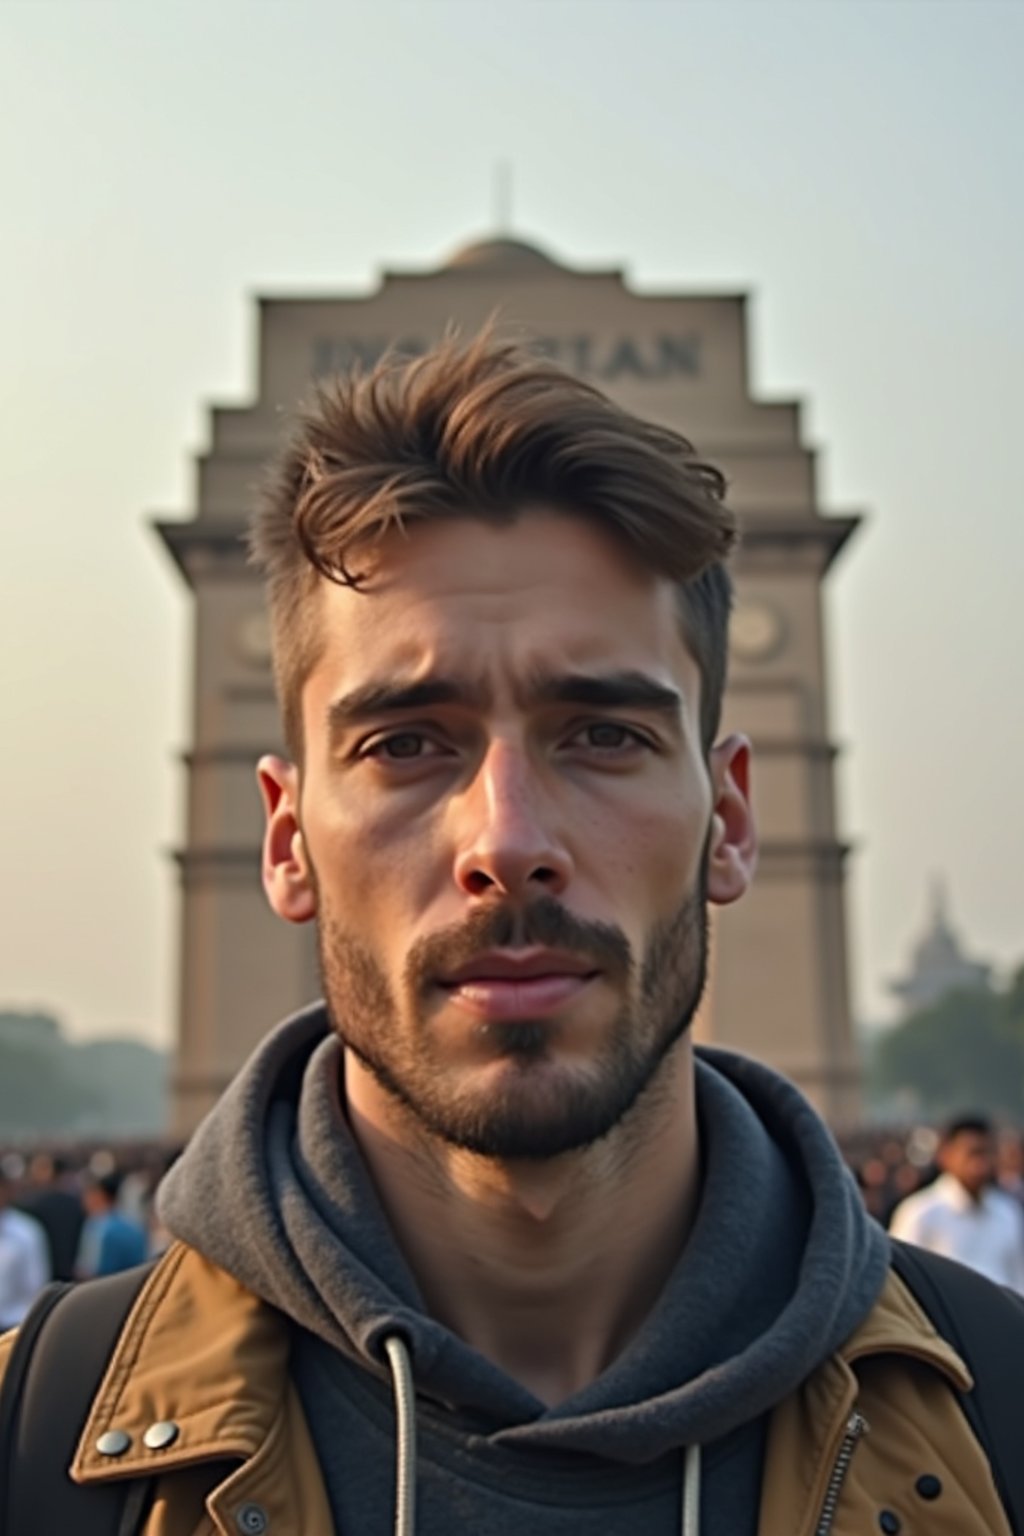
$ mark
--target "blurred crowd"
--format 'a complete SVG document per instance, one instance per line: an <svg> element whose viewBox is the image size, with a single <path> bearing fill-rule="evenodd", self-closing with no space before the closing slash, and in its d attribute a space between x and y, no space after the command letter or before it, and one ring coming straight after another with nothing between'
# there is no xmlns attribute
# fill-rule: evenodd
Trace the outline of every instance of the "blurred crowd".
<svg viewBox="0 0 1024 1536"><path fill-rule="evenodd" d="M984 1116L964 1115L950 1121L942 1128L919 1126L908 1133L866 1130L846 1139L842 1148L870 1214L889 1230L896 1208L917 1192L933 1185L943 1171L941 1144L961 1125L979 1126L979 1134L988 1142L983 1182L1010 1194L1024 1208L1024 1132L1008 1128L998 1129Z"/></svg>
<svg viewBox="0 0 1024 1536"><path fill-rule="evenodd" d="M157 1186L178 1152L165 1146L144 1143L117 1148L81 1147L25 1153L0 1150L0 1331L18 1324L41 1289L52 1280L71 1281L126 1269L162 1251L170 1242L153 1209ZM966 1115L940 1129L919 1126L908 1133L867 1129L845 1139L842 1149L870 1214L896 1235L969 1263L1024 1292L1024 1139L1018 1130L999 1130L983 1116Z"/></svg>
<svg viewBox="0 0 1024 1536"><path fill-rule="evenodd" d="M897 1238L971 1267L997 1283L1024 1295L1024 1144L1019 1130L1001 1129L984 1114L970 1113L954 1117L938 1131L918 1128L909 1138L881 1137L846 1151L868 1210Z"/></svg>
<svg viewBox="0 0 1024 1536"><path fill-rule="evenodd" d="M40 1290L53 1280L70 1281L123 1271L162 1251L170 1239L160 1226L153 1209L156 1187L175 1156L166 1149L147 1146L112 1150L38 1151L27 1157L13 1150L0 1156L0 1332L20 1323Z"/></svg>

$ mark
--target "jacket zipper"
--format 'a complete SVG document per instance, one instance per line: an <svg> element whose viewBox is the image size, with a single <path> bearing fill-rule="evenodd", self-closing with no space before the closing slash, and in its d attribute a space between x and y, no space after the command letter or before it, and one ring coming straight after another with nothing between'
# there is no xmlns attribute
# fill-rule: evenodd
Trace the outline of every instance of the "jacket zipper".
<svg viewBox="0 0 1024 1536"><path fill-rule="evenodd" d="M854 1452L860 1439L871 1427L861 1413L854 1411L847 1422L844 1435L830 1476L815 1536L828 1536L832 1529L839 1498Z"/></svg>

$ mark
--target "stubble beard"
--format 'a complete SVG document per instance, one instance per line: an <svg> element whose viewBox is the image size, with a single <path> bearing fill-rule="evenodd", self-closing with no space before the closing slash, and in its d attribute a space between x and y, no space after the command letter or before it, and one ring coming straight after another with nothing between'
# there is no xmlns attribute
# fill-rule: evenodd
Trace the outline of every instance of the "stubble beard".
<svg viewBox="0 0 1024 1536"><path fill-rule="evenodd" d="M670 1052L687 1031L700 1004L707 976L708 928L703 861L701 878L673 916L652 932L639 965L620 929L576 920L552 898L541 898L519 915L503 908L483 913L412 948L405 968L402 993L420 1003L410 1028L383 971L371 953L320 906L317 941L324 996L333 1029L384 1090L428 1136L492 1160L545 1159L590 1146L612 1132L644 1098ZM482 1026L503 1066L499 1081L484 1090L456 1086L431 1049L427 999L430 977L444 974L484 950L530 944L564 948L594 959L605 980L619 990L622 1001L600 1051L585 1064L551 1071L557 1029L542 1019Z"/></svg>

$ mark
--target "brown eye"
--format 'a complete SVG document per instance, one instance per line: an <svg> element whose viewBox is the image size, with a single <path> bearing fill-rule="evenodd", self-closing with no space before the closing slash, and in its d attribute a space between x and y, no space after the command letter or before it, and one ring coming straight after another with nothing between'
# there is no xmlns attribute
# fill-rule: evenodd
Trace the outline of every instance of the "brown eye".
<svg viewBox="0 0 1024 1536"><path fill-rule="evenodd" d="M410 731L393 735L380 744L379 751L384 755L392 759L409 759L421 756L423 752L424 740L422 735Z"/></svg>
<svg viewBox="0 0 1024 1536"><path fill-rule="evenodd" d="M588 745L607 750L636 744L637 740L635 734L623 726L612 722L603 722L589 726L586 733Z"/></svg>
<svg viewBox="0 0 1024 1536"><path fill-rule="evenodd" d="M368 742L360 748L359 756L364 761L374 762L382 768L390 765L427 763L450 755L451 749L440 742L429 732L411 729L407 729L380 736Z"/></svg>

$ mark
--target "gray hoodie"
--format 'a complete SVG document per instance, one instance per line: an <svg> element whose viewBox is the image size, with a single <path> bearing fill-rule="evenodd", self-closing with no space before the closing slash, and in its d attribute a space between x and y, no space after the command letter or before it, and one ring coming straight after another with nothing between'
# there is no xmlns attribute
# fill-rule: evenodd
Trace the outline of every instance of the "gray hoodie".
<svg viewBox="0 0 1024 1536"><path fill-rule="evenodd" d="M599 1378L551 1408L428 1315L348 1128L341 1102L342 1051L319 1004L287 1021L268 1036L197 1132L161 1188L158 1208L167 1227L293 1321L293 1375L305 1407L340 1536L385 1536L395 1528L396 1409L391 1372L410 1370L415 1392L416 1465L407 1467L405 1497L415 1489L418 1536L563 1536L692 1536L754 1536L767 1413L854 1331L881 1291L888 1260L887 1238L869 1218L827 1129L791 1084L749 1059L718 1050L698 1049L695 1082L705 1170L698 1209L687 1245L651 1316L627 1348ZM683 1497L688 1482L691 1506L684 1528Z"/></svg>

